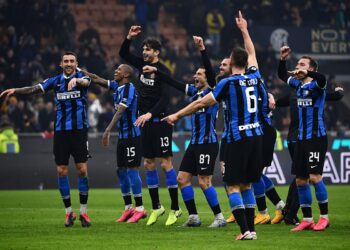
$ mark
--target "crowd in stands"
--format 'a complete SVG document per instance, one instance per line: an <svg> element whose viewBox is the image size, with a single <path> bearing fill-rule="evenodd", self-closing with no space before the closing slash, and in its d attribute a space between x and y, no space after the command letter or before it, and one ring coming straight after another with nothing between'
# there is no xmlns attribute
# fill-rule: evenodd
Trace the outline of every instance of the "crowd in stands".
<svg viewBox="0 0 350 250"><path fill-rule="evenodd" d="M269 25L280 24L298 27L306 25L350 29L350 0L310 0L306 1L296 0L290 1L268 0L208 0L204 1L196 0L161 1L157 0L118 0L119 4L133 4L135 8L135 15L127 18L124 24L127 31L131 24L139 23L143 28L143 36L156 36L162 41L163 47L161 54L162 62L168 66L174 77L185 82L191 82L195 69L201 65L200 55L191 39L192 34L203 36L214 66L217 70L222 57L229 55L232 46L240 44L240 35L233 22L236 10L242 10L248 19L250 27L258 24ZM59 61L63 51L75 51L78 55L79 66L108 79L112 78L114 69L121 62L118 56L108 61L93 19L87 25L87 29L77 35L74 14L68 8L69 1L40 0L36 1L0 0L0 91L8 88L28 86L42 82L46 78L60 73ZM0 114L8 116L18 132L41 132L53 130L54 111L53 94L42 96L15 96L0 99ZM113 116L113 100L111 95L99 87L92 86L88 97L89 103L89 121L92 131L103 131ZM270 89L278 98L285 89L285 84L278 80L276 72L278 60L273 49L256 46L260 68ZM172 48L168 40L160 34L159 12L161 8L174 17L178 25L184 27L189 35L186 49ZM336 116L340 103L327 104L325 115L328 129L337 129L342 126L349 130L349 124ZM274 122L279 130L286 130L289 124L288 109L282 109L275 112ZM170 102L169 112L175 111L187 104L188 99L174 90ZM190 119L184 119L176 125L176 131L189 131L191 127ZM133 49L136 53L141 51L142 36L133 43ZM330 76L331 85L335 85L334 77ZM85 0L78 0L79 4L84 4ZM222 129L222 124L218 124L218 131ZM116 54L120 48L115 48Z"/></svg>

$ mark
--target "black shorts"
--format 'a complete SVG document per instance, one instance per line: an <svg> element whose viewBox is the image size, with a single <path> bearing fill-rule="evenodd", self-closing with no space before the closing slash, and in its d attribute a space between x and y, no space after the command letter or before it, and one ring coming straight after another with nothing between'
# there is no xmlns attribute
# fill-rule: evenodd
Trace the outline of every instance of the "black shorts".
<svg viewBox="0 0 350 250"><path fill-rule="evenodd" d="M143 157L151 159L156 158L161 158L165 157L172 156L172 137L173 127L166 122L146 122L144 126L141 129L142 145Z"/></svg>
<svg viewBox="0 0 350 250"><path fill-rule="evenodd" d="M119 139L117 145L117 150L116 154L117 158L117 164L118 168L125 167L139 167L141 164L142 153L141 146L141 138L139 137L134 137L136 138L123 139Z"/></svg>
<svg viewBox="0 0 350 250"><path fill-rule="evenodd" d="M263 160L263 167L270 167L273 159L273 155L275 146L276 138L276 133L277 135L275 128L271 126L265 126L263 130L264 135L263 136L263 140L262 144L263 144L262 148Z"/></svg>
<svg viewBox="0 0 350 250"><path fill-rule="evenodd" d="M219 159L220 163L222 161L224 161L224 156L225 148L227 144L226 139L222 139L221 141L219 153Z"/></svg>
<svg viewBox="0 0 350 250"><path fill-rule="evenodd" d="M74 130L70 131L56 131L54 134L54 140L53 149L56 165L68 165L70 156L71 155L73 156L75 163L82 163L87 162L89 157L88 146L88 135L87 130Z"/></svg>
<svg viewBox="0 0 350 250"><path fill-rule="evenodd" d="M189 145L185 153L180 166L179 171L190 173L194 176L200 175L204 176L208 176L213 175L215 163L219 148L218 143L211 143L209 144L189 144Z"/></svg>
<svg viewBox="0 0 350 250"><path fill-rule="evenodd" d="M223 176L223 180L229 185L234 185L245 184L254 182L258 182L260 178L262 173L261 169L262 163L262 136L255 136L242 139L231 143L227 143L225 149L224 158L225 168Z"/></svg>
<svg viewBox="0 0 350 250"><path fill-rule="evenodd" d="M293 158L293 167L292 167L295 171L297 178L309 178L309 174L318 174L322 175L326 152L327 152L328 140L326 135L322 137L316 138L314 139L297 141Z"/></svg>

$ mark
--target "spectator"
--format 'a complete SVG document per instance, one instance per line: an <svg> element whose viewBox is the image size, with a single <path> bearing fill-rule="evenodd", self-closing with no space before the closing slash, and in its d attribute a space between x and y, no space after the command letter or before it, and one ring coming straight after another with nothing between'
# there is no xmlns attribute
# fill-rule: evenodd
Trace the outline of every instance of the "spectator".
<svg viewBox="0 0 350 250"><path fill-rule="evenodd" d="M0 154L17 153L21 152L20 151L20 147L17 134L15 133L13 128L7 116L5 115L1 117L0 124Z"/></svg>
<svg viewBox="0 0 350 250"><path fill-rule="evenodd" d="M215 8L208 12L206 19L207 27L207 32L208 36L212 43L213 51L217 56L220 53L221 37L221 30L224 28L225 24L224 19L222 15L219 11L218 8Z"/></svg>

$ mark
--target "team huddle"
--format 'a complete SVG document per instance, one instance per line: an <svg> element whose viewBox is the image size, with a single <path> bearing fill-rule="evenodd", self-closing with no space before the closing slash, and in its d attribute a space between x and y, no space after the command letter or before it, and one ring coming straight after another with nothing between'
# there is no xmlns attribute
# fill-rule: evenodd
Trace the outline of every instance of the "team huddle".
<svg viewBox="0 0 350 250"><path fill-rule="evenodd" d="M235 240L257 240L255 224L278 223L284 220L297 226L291 231L307 230L322 231L330 225L328 214L328 196L326 187L322 180L323 166L327 149L327 137L323 117L324 102L332 94L326 93L326 80L324 75L317 72L317 62L310 57L302 56L293 71L287 71L286 60L291 51L287 46L281 47L279 66L277 70L279 78L295 90L294 98L287 97L289 104L284 104L282 98L277 100L269 93L260 73L254 46L248 31L247 22L240 12L235 22L243 37L244 48L233 48L231 55L222 60L218 75L215 75L202 38L194 35L193 40L201 54L203 67L198 68L194 74L194 84L182 83L172 78L168 70L159 60L161 45L157 39L149 38L144 40L142 58L130 53L131 40L141 33L141 26L132 26L119 51L120 56L128 64L121 64L115 71L113 80L107 80L87 71L78 68L77 56L69 51L62 56L61 65L63 72L35 86L6 90L0 95L45 93L52 89L55 94L56 113L53 151L57 168L59 189L66 210L65 227L73 226L76 216L71 204L68 170L69 156L73 156L78 174L78 185L80 201L80 220L83 227L89 227L91 222L87 212L88 190L87 162L89 157L88 145L87 92L91 83L107 88L113 95L116 110L112 120L103 134L102 142L105 147L109 145L111 131L116 124L119 130L116 154L117 158L117 172L125 208L117 222L135 223L144 218L148 218L146 225L151 227L166 211L159 198L159 180L156 165L158 160L165 174L171 205L166 222L167 227L173 225L182 214L178 199L179 188L189 216L183 227L198 227L202 223L197 211L191 179L195 175L215 218L209 228L225 227L227 223L236 221L241 230ZM294 108L294 122L295 136L288 134L288 145L292 159L292 173L296 178L292 185L297 202L287 200L287 205L279 196L271 180L263 174L263 168L271 166L276 138L276 131L271 122L271 112L277 107L288 105ZM192 134L177 174L172 164L172 136L173 126L180 118L191 115ZM228 219L224 218L212 180L217 155L219 155L221 173L232 213ZM167 113L170 92L173 87L190 97L191 103L174 114ZM146 173L146 182L152 203L152 211L148 214L143 204L142 193L142 181L139 174L142 157ZM311 208L312 197L309 183L313 183L320 210L320 218L315 225ZM215 128L220 103L224 113L224 128L221 140L217 136ZM267 210L266 195L276 207L275 217L271 220ZM138 81L131 83L135 67L139 73ZM300 204L303 217L300 223L296 215ZM259 210L255 216L255 207ZM132 196L135 202L133 207Z"/></svg>

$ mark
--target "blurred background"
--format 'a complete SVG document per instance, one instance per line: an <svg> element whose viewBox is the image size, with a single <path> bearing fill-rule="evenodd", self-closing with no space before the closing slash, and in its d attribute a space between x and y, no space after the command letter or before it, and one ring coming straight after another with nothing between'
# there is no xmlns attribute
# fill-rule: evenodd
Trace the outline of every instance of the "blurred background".
<svg viewBox="0 0 350 250"><path fill-rule="evenodd" d="M28 1L22 0L0 0L0 90L37 84L49 77L61 72L59 65L61 53L65 51L75 51L78 55L79 66L108 79L112 79L114 70L121 62L118 51L131 25L138 24L142 26L142 34L132 43L132 51L141 55L141 41L148 36L156 37L162 41L161 61L167 66L174 77L185 82L191 82L196 69L201 65L200 55L192 40L192 35L199 35L204 38L207 50L216 72L222 59L230 54L232 47L243 44L239 30L235 27L234 18L240 9L248 21L251 35L256 48L260 70L270 91L278 98L287 93L290 89L277 78L278 51L281 46L288 45L294 50L288 67L293 69L299 56L306 54L314 57L319 63L319 71L327 75L330 91L337 86L344 86L344 97L340 102L326 102L324 115L327 128L334 137L344 138L349 136L350 118L350 0L294 0L290 1L270 0L173 0L166 1L156 0L63 0L59 1L47 0ZM0 112L5 124L11 124L14 132L20 134L20 140L31 143L30 136L40 135L45 138L52 137L53 123L55 115L52 93L42 96L15 96L0 99ZM111 95L99 87L91 86L89 94L89 120L91 133L103 131L113 116L113 100ZM290 121L288 108L279 108L274 113L274 125L283 134L287 131ZM170 101L169 111L173 112L188 104L188 99L174 89ZM190 118L185 118L175 126L175 131L184 134L191 129ZM337 143L349 152L350 142L346 140ZM218 118L217 131L222 132L222 119ZM42 149L48 154L51 150L51 144L48 148Z"/></svg>

